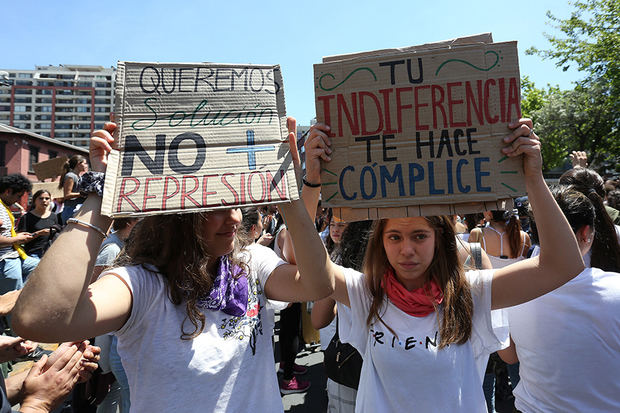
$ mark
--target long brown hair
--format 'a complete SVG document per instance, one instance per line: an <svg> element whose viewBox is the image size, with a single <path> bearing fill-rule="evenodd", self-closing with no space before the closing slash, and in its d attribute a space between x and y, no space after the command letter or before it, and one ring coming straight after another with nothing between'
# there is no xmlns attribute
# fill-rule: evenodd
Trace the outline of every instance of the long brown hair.
<svg viewBox="0 0 620 413"><path fill-rule="evenodd" d="M573 189L578 191L585 195L592 203L596 212L594 238L591 249L591 266L605 271L620 272L620 247L617 237L614 224L606 210L603 201L605 195L603 178L596 171L586 168L574 168L567 171L560 177L559 181L560 185L569 185Z"/></svg>
<svg viewBox="0 0 620 413"><path fill-rule="evenodd" d="M204 330L205 318L197 304L200 299L208 295L213 285L216 274L209 273L208 266L210 258L209 247L204 235L204 230L208 213L189 213L146 217L136 224L125 246L124 252L115 263L121 265L142 265L149 264L156 267L164 278L169 298L173 304L179 305L186 301L185 305L187 316L181 326L181 339L190 340L196 337ZM232 264L240 265L247 272L248 266L238 258L241 243L236 238L234 250L228 255ZM185 331L185 320L189 320L193 327L193 331Z"/></svg>
<svg viewBox="0 0 620 413"><path fill-rule="evenodd" d="M509 244L511 251L511 256L508 258L518 258L521 254L523 240L521 236L521 224L515 211L495 210L491 211L492 217L492 221L499 222L505 222L506 228L506 233L508 237Z"/></svg>
<svg viewBox="0 0 620 413"><path fill-rule="evenodd" d="M454 224L449 216L424 217L435 233L435 245L433 259L426 273L426 281L435 280L443 292L444 298L440 308L435 309L439 312L440 349L452 343L463 344L471 338L473 309L473 302L470 286L465 277L463 266L459 263ZM383 305L386 294L381 284L385 271L390 266L383 243L383 233L388 219L383 219L376 222L374 230L367 247L363 271L366 275L366 283L372 299L367 322L369 326L376 318L382 323L393 333L395 332L385 323L380 314L384 309Z"/></svg>

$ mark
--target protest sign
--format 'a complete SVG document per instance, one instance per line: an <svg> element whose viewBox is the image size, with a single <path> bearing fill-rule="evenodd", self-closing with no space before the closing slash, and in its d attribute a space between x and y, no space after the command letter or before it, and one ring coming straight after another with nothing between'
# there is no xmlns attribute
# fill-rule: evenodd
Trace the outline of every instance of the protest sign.
<svg viewBox="0 0 620 413"><path fill-rule="evenodd" d="M143 215L184 212L284 202L299 198L287 138L285 107L280 66L246 65L118 62L115 96L115 113L117 117L119 150L110 153L101 213L112 216Z"/></svg>
<svg viewBox="0 0 620 413"><path fill-rule="evenodd" d="M509 134L508 123L520 119L520 94L518 60L516 42L490 43L490 35L473 37L476 43L458 40L431 45L326 58L326 63L314 65L317 121L330 125L333 153L331 162L322 164L322 198L325 205L336 209L335 215L348 220L388 217L464 213L489 209L512 208L512 199L525 193L521 158L507 158L501 154L502 139Z"/></svg>
<svg viewBox="0 0 620 413"><path fill-rule="evenodd" d="M32 194L34 194L40 190L44 190L50 193L51 197L55 199L59 199L64 197L64 192L62 188L59 188L59 182L36 182L32 184Z"/></svg>
<svg viewBox="0 0 620 413"><path fill-rule="evenodd" d="M61 175L63 172L64 166L68 159L66 156L53 158L48 160L33 164L32 167L37 177L40 181L50 178L54 178Z"/></svg>

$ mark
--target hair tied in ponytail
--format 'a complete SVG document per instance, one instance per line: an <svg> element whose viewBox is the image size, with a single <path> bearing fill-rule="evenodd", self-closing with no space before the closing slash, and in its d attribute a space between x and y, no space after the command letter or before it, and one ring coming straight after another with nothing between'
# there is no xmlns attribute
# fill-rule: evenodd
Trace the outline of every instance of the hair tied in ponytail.
<svg viewBox="0 0 620 413"><path fill-rule="evenodd" d="M503 215L503 218L507 225L510 222L513 217L517 219L518 220L519 218L518 211L517 209L514 209L510 210L506 210Z"/></svg>

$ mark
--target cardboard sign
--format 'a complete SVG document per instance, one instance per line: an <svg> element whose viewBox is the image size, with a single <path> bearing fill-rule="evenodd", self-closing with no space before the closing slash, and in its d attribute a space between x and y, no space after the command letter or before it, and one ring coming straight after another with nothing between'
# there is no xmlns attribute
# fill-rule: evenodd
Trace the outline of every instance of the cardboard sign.
<svg viewBox="0 0 620 413"><path fill-rule="evenodd" d="M55 178L63 173L63 168L68 159L66 156L63 156L50 159L49 160L33 164L32 166L35 173L37 177L40 181L50 178Z"/></svg>
<svg viewBox="0 0 620 413"><path fill-rule="evenodd" d="M117 115L119 151L113 151L109 157L102 210L105 215L117 216L188 212L221 208L278 203L299 198L287 138L285 107L280 66L246 65L118 62L114 109Z"/></svg>
<svg viewBox="0 0 620 413"><path fill-rule="evenodd" d="M491 38L482 35L474 45L461 41L353 55L340 59L333 57L325 59L330 62L314 65L317 120L330 125L333 151L331 162L322 164L322 197L324 205L336 208L335 215L348 220L389 217L464 213L490 209L511 208L511 199L525 194L521 158L507 158L500 153L503 138L509 134L508 123L520 119L520 83L516 42L500 43L484 43Z"/></svg>
<svg viewBox="0 0 620 413"><path fill-rule="evenodd" d="M45 190L50 193L51 197L56 199L64 197L64 192L62 188L59 188L58 182L37 182L32 184L32 192L33 196L38 190Z"/></svg>

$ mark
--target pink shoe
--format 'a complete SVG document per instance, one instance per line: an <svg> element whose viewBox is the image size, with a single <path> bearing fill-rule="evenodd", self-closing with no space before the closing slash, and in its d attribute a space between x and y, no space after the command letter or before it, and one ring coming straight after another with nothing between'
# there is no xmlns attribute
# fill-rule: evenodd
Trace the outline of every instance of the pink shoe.
<svg viewBox="0 0 620 413"><path fill-rule="evenodd" d="M307 381L298 381L295 376L289 381L281 379L279 384L280 390L282 394L286 394L301 393L305 392L310 388L311 383Z"/></svg>
<svg viewBox="0 0 620 413"><path fill-rule="evenodd" d="M307 373L307 368L298 364L294 363L293 366L293 373L297 375L303 375ZM280 362L279 366L278 373L282 374L284 371L284 363Z"/></svg>

